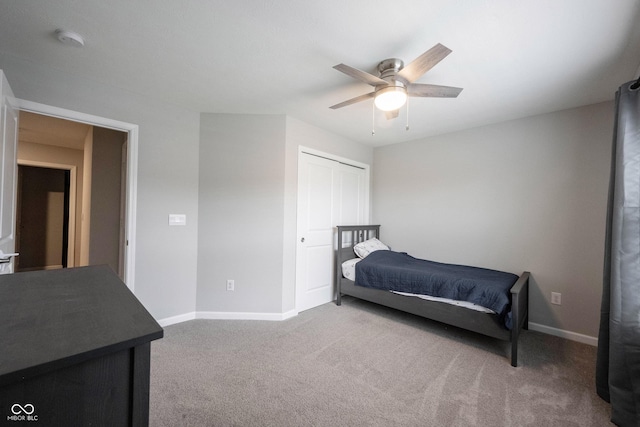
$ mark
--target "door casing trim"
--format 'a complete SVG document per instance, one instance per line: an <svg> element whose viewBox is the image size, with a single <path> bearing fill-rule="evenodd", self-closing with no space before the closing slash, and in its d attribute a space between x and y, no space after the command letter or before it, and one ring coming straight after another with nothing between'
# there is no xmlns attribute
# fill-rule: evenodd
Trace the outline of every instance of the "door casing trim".
<svg viewBox="0 0 640 427"><path fill-rule="evenodd" d="M124 282L133 293L135 286L136 221L137 197L138 140L139 129L138 125L102 117L16 98L16 107L20 110L54 117L120 131L127 133L128 150L127 155L127 178L125 224L125 253Z"/></svg>

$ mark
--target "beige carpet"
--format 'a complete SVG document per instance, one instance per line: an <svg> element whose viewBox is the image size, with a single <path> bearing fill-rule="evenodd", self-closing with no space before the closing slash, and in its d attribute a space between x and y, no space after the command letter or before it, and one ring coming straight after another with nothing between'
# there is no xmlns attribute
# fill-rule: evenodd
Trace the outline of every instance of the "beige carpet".
<svg viewBox="0 0 640 427"><path fill-rule="evenodd" d="M164 339L152 342L150 426L564 426L609 426L610 408L595 393L594 376L596 348L531 331L525 331L520 341L519 368L510 367L508 343L500 341L347 297L341 307L329 304L310 310L284 322L196 320L166 327Z"/></svg>

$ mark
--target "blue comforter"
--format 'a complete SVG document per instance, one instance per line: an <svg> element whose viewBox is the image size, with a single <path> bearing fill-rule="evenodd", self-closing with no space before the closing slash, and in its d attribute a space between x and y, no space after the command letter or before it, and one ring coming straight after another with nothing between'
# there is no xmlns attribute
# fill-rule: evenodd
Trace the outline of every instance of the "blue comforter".
<svg viewBox="0 0 640 427"><path fill-rule="evenodd" d="M495 312L508 323L508 319L504 319L510 308L510 289L519 277L515 274L474 267L439 263L415 258L405 253L383 250L379 250L372 253L356 264L355 285L371 288L419 294L471 302L490 309Z"/></svg>

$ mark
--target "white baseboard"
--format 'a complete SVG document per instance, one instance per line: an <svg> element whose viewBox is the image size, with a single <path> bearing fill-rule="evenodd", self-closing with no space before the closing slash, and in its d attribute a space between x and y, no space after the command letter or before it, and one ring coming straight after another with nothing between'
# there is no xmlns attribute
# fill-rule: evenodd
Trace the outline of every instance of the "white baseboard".
<svg viewBox="0 0 640 427"><path fill-rule="evenodd" d="M283 318L282 319L282 320L286 320L293 317L297 316L299 313L298 311L294 309L295 310L291 310L288 312L282 313Z"/></svg>
<svg viewBox="0 0 640 427"><path fill-rule="evenodd" d="M261 313L239 312L196 312L196 318L199 319L234 320L256 320L279 321L285 320L294 316L298 313L294 310L286 313Z"/></svg>
<svg viewBox="0 0 640 427"><path fill-rule="evenodd" d="M223 320L255 320L278 321L282 321L296 316L299 314L295 309L284 313L260 313L238 312L191 312L158 320L158 323L163 327L191 320L198 319Z"/></svg>
<svg viewBox="0 0 640 427"><path fill-rule="evenodd" d="M192 312L158 320L157 321L161 327L164 327L183 322L196 319L196 312Z"/></svg>
<svg viewBox="0 0 640 427"><path fill-rule="evenodd" d="M573 332L551 327L545 325L529 322L528 324L530 330L536 331L547 334L552 335L571 340L594 346L598 346L598 338L586 335Z"/></svg>

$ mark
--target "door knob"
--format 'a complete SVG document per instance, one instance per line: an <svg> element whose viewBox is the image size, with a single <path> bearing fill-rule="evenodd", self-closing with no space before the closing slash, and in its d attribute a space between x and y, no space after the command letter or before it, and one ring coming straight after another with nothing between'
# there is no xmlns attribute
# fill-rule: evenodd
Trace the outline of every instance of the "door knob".
<svg viewBox="0 0 640 427"><path fill-rule="evenodd" d="M305 242L305 238L303 236L300 241L303 242Z"/></svg>

